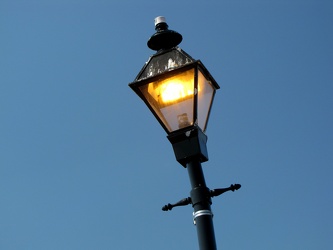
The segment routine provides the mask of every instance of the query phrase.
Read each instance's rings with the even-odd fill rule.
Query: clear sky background
[[[333,2],[329,0],[289,0],[273,1],[265,0],[182,1],[48,0],[0,0],[0,250],[21,250],[160,249],[198,249],[196,230],[192,223],[192,206],[175,208],[170,212],[162,212],[161,206],[189,196],[190,185],[186,170],[176,162],[173,151],[164,131],[142,102],[128,87],[153,52],[145,44],[154,31],[154,17],[164,15],[170,28],[183,34],[183,41],[179,46],[196,59],[201,59],[221,87],[216,96],[207,131],[210,161],[203,164],[207,185],[211,188],[227,187],[233,183],[242,183],[242,188],[213,199],[214,220],[218,249],[250,250],[333,249],[333,49]]]

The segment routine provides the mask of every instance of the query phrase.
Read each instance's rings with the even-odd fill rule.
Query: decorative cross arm
[[[164,211],[168,211],[169,210],[171,211],[173,207],[180,206],[185,206],[189,204],[191,204],[191,202],[192,202],[190,197],[186,198],[185,198],[181,200],[174,204],[172,204],[168,203],[168,204],[162,207],[163,212]]]
[[[210,196],[213,197],[218,196],[228,191],[233,191],[233,193],[236,189],[237,190],[241,188],[241,185],[239,184],[231,184],[233,185],[229,185],[231,186],[227,188],[222,188],[210,190]]]
[[[218,196],[228,191],[233,191],[237,190],[241,188],[241,185],[239,184],[231,184],[230,187],[226,188],[222,188],[210,190],[209,193],[210,197],[213,197]],[[169,203],[161,208],[164,211],[172,210],[173,207],[181,206],[185,206],[189,204],[192,204],[192,200],[191,197],[189,197],[181,200],[174,204],[171,204]]]

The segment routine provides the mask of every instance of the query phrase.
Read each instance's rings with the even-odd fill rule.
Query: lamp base
[[[186,168],[186,164],[192,160],[196,159],[202,162],[208,161],[208,153],[206,144],[207,142],[207,137],[198,126],[192,126],[176,131],[172,133],[167,136],[168,139],[172,144],[176,159],[182,166]]]

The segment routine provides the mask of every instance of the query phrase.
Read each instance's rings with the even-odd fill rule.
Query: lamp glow
[[[180,99],[182,99],[186,97],[186,96],[193,95],[193,85],[191,86],[187,86],[190,84],[186,83],[185,84],[178,80],[175,81],[168,81],[165,83],[161,84],[161,96],[162,100],[164,103],[176,101]]]
[[[193,70],[189,70],[181,74],[162,80],[150,83],[148,87],[148,92],[159,104],[163,106],[173,104],[177,102],[180,102],[193,97],[194,93],[194,77]]]

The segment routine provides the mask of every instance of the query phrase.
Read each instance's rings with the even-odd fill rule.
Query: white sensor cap
[[[166,20],[164,16],[159,16],[155,18],[155,26],[160,23],[166,23]]]

